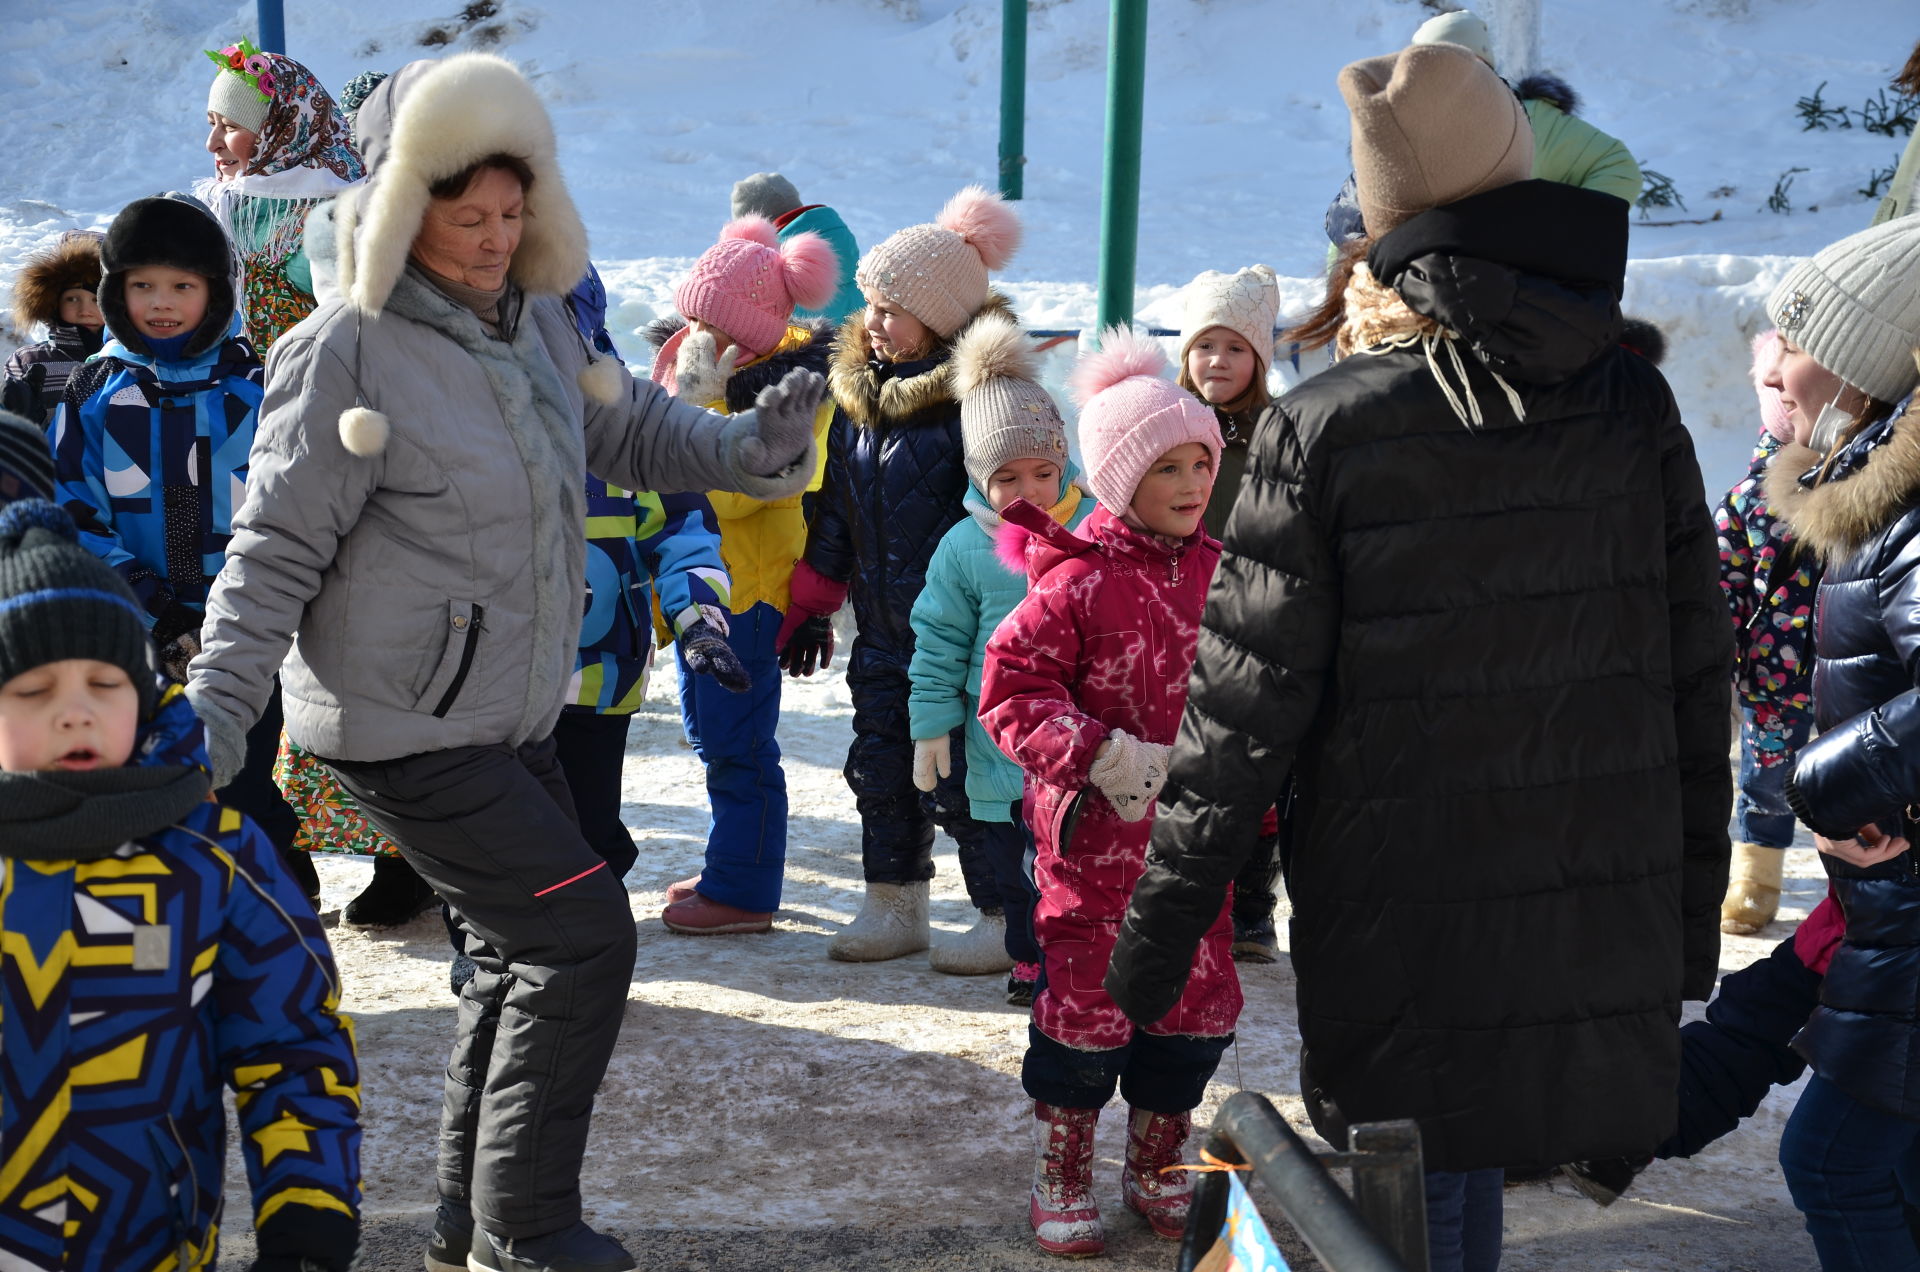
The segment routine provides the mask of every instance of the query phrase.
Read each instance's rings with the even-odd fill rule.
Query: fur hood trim
[[[845,320],[839,334],[828,375],[829,389],[837,404],[859,428],[906,424],[926,411],[958,404],[954,362],[950,356],[918,375],[882,378],[869,358],[864,307]],[[959,341],[974,325],[991,316],[1019,324],[1009,299],[996,290],[990,290],[985,304],[958,330],[949,344]]]
[[[1544,100],[1569,116],[1576,115],[1579,105],[1578,96],[1565,81],[1554,75],[1542,73],[1528,76],[1522,79],[1515,89],[1516,95],[1524,102],[1530,100]]]
[[[91,231],[67,231],[51,246],[28,257],[15,279],[13,294],[13,317],[19,336],[27,338],[36,322],[51,327],[59,323],[59,299],[66,290],[79,288],[98,293],[102,275],[100,256],[101,234]]]
[[[1798,479],[1820,462],[1820,456],[1808,447],[1789,442],[1775,452],[1765,475],[1764,490],[1768,506],[1791,526],[1796,536],[1814,549],[1829,567],[1851,557],[1920,497],[1920,402],[1917,398],[1894,424],[1892,436],[1851,476],[1805,489]]]
[[[338,287],[351,305],[365,314],[380,313],[405,268],[412,243],[428,210],[431,186],[492,153],[511,153],[526,162],[535,179],[526,194],[524,232],[509,269],[510,279],[529,295],[565,296],[585,274],[588,261],[586,232],[557,165],[557,143],[549,115],[532,85],[515,65],[492,54],[461,53],[442,60],[413,62],[381,84],[363,106],[356,122],[373,171],[364,185],[347,190],[334,201]]]

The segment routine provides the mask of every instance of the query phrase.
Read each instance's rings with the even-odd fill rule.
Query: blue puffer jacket
[[[1866,824],[1920,839],[1920,625],[1920,411],[1909,410],[1889,424],[1867,429],[1836,458],[1825,481],[1808,489],[1800,480],[1819,460],[1807,447],[1784,445],[1769,468],[1767,502],[1828,565],[1818,591],[1813,704],[1821,735],[1800,753],[1786,793],[1801,821],[1821,835],[1844,839]],[[1819,1074],[1860,1102],[1904,1118],[1920,1120],[1920,856],[1911,851],[1872,868],[1860,868],[1830,854],[1820,855],[1845,915],[1846,931],[1820,988],[1821,1004],[1793,1043]]]
[[[198,725],[177,685],[168,689],[136,745],[132,771],[179,770],[155,827],[114,848],[68,814],[104,796],[94,792],[64,806],[45,800],[53,774],[0,774],[0,1054],[0,1152],[9,1182],[0,1202],[0,1265],[109,1272],[176,1272],[215,1267],[226,1143],[223,1086],[235,1092],[261,1253],[305,1256],[336,1272],[345,1269],[357,1245],[360,1180],[357,1063],[331,954],[316,915],[259,830],[239,814],[204,801],[206,785]],[[133,779],[141,798],[155,798],[154,784]]]
[[[795,234],[808,231],[821,235],[833,249],[840,265],[836,291],[826,306],[818,310],[795,310],[792,321],[804,325],[809,319],[822,318],[836,325],[865,303],[855,280],[859,251],[855,237],[838,213],[827,205],[809,205],[784,214],[775,221],[779,237],[782,241]]]
[[[966,515],[963,500],[971,487],[965,471],[958,402],[954,394],[949,348],[919,362],[889,363],[869,361],[864,314],[856,313],[843,327],[829,369],[829,388],[839,409],[830,429],[826,472],[805,560],[825,578],[849,584],[859,636],[849,663],[850,678],[872,660],[897,661],[904,671],[914,643],[909,619],[935,549],[946,532]],[[992,313],[1017,322],[1005,299],[996,293],[970,323]]]
[[[1011,822],[1011,803],[1023,799],[1024,771],[998,749],[977,717],[986,645],[1000,623],[1028,593],[1028,577],[998,558],[996,538],[1003,523],[978,490],[970,487],[964,500],[969,516],[947,532],[936,550],[911,616],[915,645],[910,664],[909,730],[913,739],[938,738],[965,723],[965,789],[972,817],[979,822]],[[1069,469],[1064,497],[1049,511],[1066,529],[1075,529],[1098,505],[1072,483],[1077,474]]]
[[[244,500],[258,409],[263,397],[264,371],[251,346],[239,337],[236,317],[233,336],[198,358],[164,361],[132,352],[116,339],[71,376],[52,424],[59,498],[82,532],[82,541],[131,583],[159,643],[198,628],[209,587],[224,563],[233,517]]]
[[[624,490],[588,473],[586,477],[586,595],[580,647],[564,710],[597,714],[632,714],[644,699],[651,660],[653,591],[658,586],[662,612],[673,621],[676,634],[686,629],[702,604],[728,611],[730,587],[721,557],[718,525],[706,496],[697,492],[665,495]],[[605,325],[606,291],[592,265],[568,300],[577,328],[598,353],[619,358]]]

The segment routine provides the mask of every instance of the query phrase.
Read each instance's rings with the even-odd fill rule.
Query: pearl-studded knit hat
[[[977,185],[964,188],[948,202],[934,222],[905,227],[868,252],[856,271],[857,286],[892,300],[944,341],[958,331],[988,300],[988,274],[1004,267],[1017,251],[1022,229],[1013,208],[998,195]]]
[[[1065,424],[1051,396],[1035,379],[1036,369],[1029,339],[1011,320],[990,316],[972,324],[953,348],[953,388],[959,396],[965,468],[974,486],[984,494],[994,472],[1019,459],[1053,460],[1064,473],[1068,458]]]

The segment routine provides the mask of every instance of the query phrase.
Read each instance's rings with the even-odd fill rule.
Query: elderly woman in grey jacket
[[[798,370],[760,395],[756,410],[724,417],[679,402],[587,349],[561,299],[587,269],[586,236],[557,169],[553,131],[540,100],[513,64],[487,54],[411,63],[374,91],[357,118],[371,177],[310,220],[306,245],[340,292],[277,342],[232,544],[211,597],[188,692],[205,725],[219,783],[239,763],[246,733],[281,673],[287,734],[329,766],[366,814],[447,902],[478,972],[464,990],[446,1082],[438,1172],[439,1212],[426,1256],[427,1268],[615,1272],[635,1266],[623,1248],[582,1223],[578,1179],[594,1096],[616,1040],[634,960],[634,930],[624,890],[582,838],[550,738],[571,672],[582,614],[584,472],[630,489],[738,491],[764,500],[800,494],[815,469],[812,416],[825,388],[819,375]]]

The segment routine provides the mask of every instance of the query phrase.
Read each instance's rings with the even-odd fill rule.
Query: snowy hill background
[[[783,170],[807,198],[837,206],[864,246],[931,214],[962,183],[995,183],[1000,5],[990,0],[730,0],[720,4],[560,0],[287,0],[288,48],[335,88],[356,73],[454,49],[491,48],[524,63],[553,107],[566,171],[615,303],[615,335],[637,356],[636,328],[671,303],[671,284],[727,217],[730,183],[753,170]],[[1872,203],[1857,192],[1902,142],[1860,130],[1803,132],[1793,104],[1824,81],[1829,104],[1857,106],[1885,85],[1920,26],[1908,0],[1544,0],[1543,64],[1580,92],[1585,117],[1625,140],[1643,165],[1671,177],[1688,206],[1655,212],[1655,218],[1722,217],[1703,226],[1635,226],[1627,309],[1661,323],[1672,343],[1666,369],[1699,442],[1710,488],[1730,483],[1743,467],[1756,425],[1744,374],[1745,339],[1762,324],[1761,302],[1791,260],[1867,223]],[[1266,261],[1286,277],[1286,305],[1302,307],[1318,296],[1323,207],[1346,173],[1347,122],[1333,79],[1346,61],[1396,48],[1432,10],[1418,0],[1155,0],[1151,16],[1137,315],[1145,322],[1178,325],[1178,288],[1200,270]],[[0,288],[26,251],[68,225],[103,225],[126,200],[202,176],[207,49],[253,31],[254,5],[220,0],[74,0],[31,8],[12,0],[0,44]],[[1094,317],[1107,13],[1100,0],[1035,0],[1030,19],[1025,248],[1004,277],[1030,326],[1081,327]],[[1779,176],[1795,167],[1787,216],[1762,209]]]

